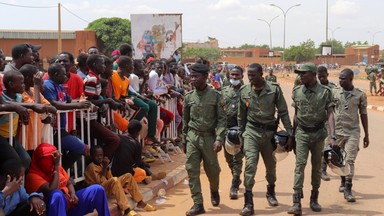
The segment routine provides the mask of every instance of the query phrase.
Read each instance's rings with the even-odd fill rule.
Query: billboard
[[[131,14],[131,30],[132,42],[134,50],[134,57],[137,59],[145,57],[149,53],[154,53],[157,58],[168,58],[173,55],[176,50],[182,46],[182,14]]]
[[[322,45],[321,48],[321,55],[323,56],[332,55],[332,46],[330,45]]]

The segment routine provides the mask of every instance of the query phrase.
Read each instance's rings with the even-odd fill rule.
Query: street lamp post
[[[271,25],[272,21],[279,17],[280,16],[278,16],[274,17],[274,18],[270,20],[270,22],[267,21],[263,19],[258,19],[258,20],[266,23],[269,27],[270,41],[270,50],[272,50],[272,40]]]
[[[372,45],[374,45],[374,39],[376,34],[381,33],[381,31],[378,31],[373,33],[369,31],[367,32],[370,33],[372,36]]]
[[[297,4],[290,7],[285,11],[280,7],[274,4],[270,4],[270,6],[276,7],[280,9],[282,12],[284,16],[284,26],[283,41],[283,64],[285,64],[285,54],[284,56],[285,48],[285,37],[286,33],[285,35],[286,29],[286,16],[289,10],[293,8],[294,7],[300,6],[302,4]]]
[[[333,56],[334,52],[334,32],[342,27],[336,27],[335,29],[329,28],[328,28],[331,32],[332,37],[331,40],[332,40],[331,44],[332,48],[331,57],[331,62],[332,66],[331,68],[332,70],[333,64],[333,60],[334,60]]]

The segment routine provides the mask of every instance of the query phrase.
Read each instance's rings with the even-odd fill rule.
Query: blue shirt
[[[44,81],[44,90],[42,93],[45,98],[49,101],[57,101],[65,103],[69,102],[71,98],[70,97],[63,86],[56,83],[50,79]],[[63,129],[65,129],[66,121],[66,117],[65,113],[61,113],[60,116],[60,127]]]
[[[28,204],[29,202],[29,198],[35,196],[39,196],[42,200],[43,198],[43,194],[34,192],[30,194],[28,194],[23,186],[20,186],[19,190],[11,194],[7,197],[4,200],[3,194],[4,193],[0,192],[0,208],[4,210],[5,215],[7,215],[9,214],[16,209],[17,205],[20,203],[27,201]]]

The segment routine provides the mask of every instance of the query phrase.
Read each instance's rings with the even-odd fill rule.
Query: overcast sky
[[[269,21],[276,16],[280,16],[272,22],[272,40],[273,46],[283,46],[283,37],[284,17],[281,10],[269,4],[275,4],[286,10],[293,5],[301,4],[301,6],[292,8],[286,15],[286,48],[311,38],[318,45],[326,39],[326,0],[183,0],[116,0],[112,1],[98,0],[62,0],[61,3],[69,10],[86,21],[90,22],[102,17],[113,17],[130,18],[130,14],[145,13],[183,13],[183,42],[206,41],[208,36],[218,38],[220,47],[237,46],[245,43],[252,44],[269,44],[269,28],[267,24],[257,20],[262,19]],[[380,45],[380,49],[384,49],[384,30],[383,26],[384,18],[384,0],[329,0],[329,28],[336,29],[333,34],[334,38],[343,42],[352,41],[368,41],[370,45],[373,39],[372,35],[379,31],[383,31],[374,35],[374,43]],[[57,8],[46,8],[42,9],[14,7],[0,4],[0,29],[57,30]],[[62,30],[76,30],[83,29],[89,24],[62,9]],[[37,1],[23,0],[0,0],[0,3],[5,3],[29,6],[55,6],[59,2],[52,0],[41,0]],[[329,38],[332,38],[332,31],[329,29]]]

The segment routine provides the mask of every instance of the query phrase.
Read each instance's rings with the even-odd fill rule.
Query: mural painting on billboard
[[[182,14],[131,14],[131,23],[132,43],[134,47],[135,51],[135,58],[144,58],[147,54],[152,53],[158,58],[168,58],[174,54],[174,52],[182,46]]]

